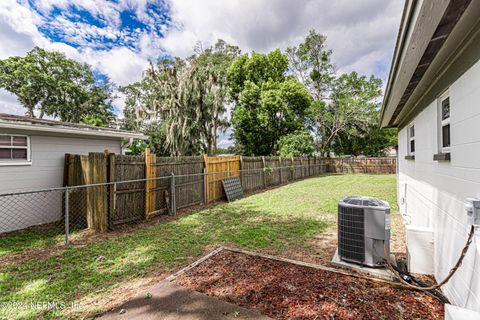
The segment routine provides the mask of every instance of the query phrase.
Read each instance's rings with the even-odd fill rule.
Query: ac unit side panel
[[[386,210],[381,210],[374,208],[365,208],[365,236],[368,238],[378,239],[381,240],[385,240],[386,233],[385,231],[390,229],[390,222],[389,210],[385,211]]]

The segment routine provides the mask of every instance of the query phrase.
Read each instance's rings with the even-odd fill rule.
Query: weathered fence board
[[[115,206],[114,210],[110,210],[109,222],[110,228],[123,223],[144,219],[145,215],[146,196],[145,195],[145,181],[138,181],[136,182],[120,183],[116,184],[115,199]],[[112,174],[110,182],[116,182],[132,180],[145,179],[146,175],[145,160],[144,156],[115,155],[114,170],[114,174]]]
[[[65,184],[70,186],[108,182],[119,182],[111,185],[72,189],[70,195],[70,220],[75,223],[75,227],[87,227],[102,231],[120,224],[144,219],[154,214],[169,212],[173,209],[182,208],[223,199],[225,196],[222,185],[222,180],[227,177],[240,176],[243,189],[247,192],[266,188],[325,173],[396,173],[396,158],[302,158],[298,157],[284,158],[279,157],[201,156],[171,158],[152,155],[147,151],[145,156],[129,156],[104,153],[91,153],[87,155],[65,155]],[[158,179],[130,182],[122,182],[132,180],[140,180],[154,177]]]
[[[224,198],[225,194],[222,185],[222,179],[232,176],[240,176],[240,156],[223,156],[211,157],[205,156],[204,159],[206,172],[207,202],[212,202]]]
[[[204,160],[202,156],[193,156],[191,157],[167,158],[157,158],[157,172],[158,176],[168,176],[168,170],[175,175],[175,186],[176,208],[180,209],[186,207],[207,202],[204,198],[204,179],[203,175],[204,167]]]
[[[86,189],[73,189],[70,193],[70,197],[69,220],[72,222],[70,227],[87,228],[87,223],[86,219],[87,215],[86,201],[87,203],[86,193]],[[65,180],[64,182],[65,186],[70,186],[85,185],[86,183],[83,177],[83,173],[80,159],[81,155],[65,154]]]
[[[283,174],[282,170],[276,169],[282,166],[280,157],[264,157],[266,184],[266,187],[281,184],[283,180]]]
[[[72,221],[72,227],[86,227],[94,229],[98,231],[104,231],[107,229],[108,191],[106,186],[94,186],[96,187],[74,189],[70,195],[69,220]],[[103,183],[107,182],[107,165],[105,153],[90,153],[87,155],[75,155],[67,154],[65,163],[67,167],[66,184],[68,186]]]
[[[241,157],[241,166],[242,170],[241,175],[242,186],[245,191],[249,191],[262,189],[266,187],[264,165],[262,157]]]
[[[156,180],[147,180],[145,183],[145,215],[147,218],[152,215],[156,212]],[[150,149],[147,148],[145,151],[145,168],[146,172],[145,175],[146,179],[156,178],[156,154],[151,154]]]
[[[329,164],[328,172],[333,173],[396,173],[396,158],[392,157],[384,157],[382,158],[329,158],[324,160]]]

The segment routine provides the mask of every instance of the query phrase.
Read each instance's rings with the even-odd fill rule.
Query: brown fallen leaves
[[[234,304],[257,310],[263,314],[276,319],[443,319],[443,304],[426,294],[392,287],[386,284],[297,265],[228,251],[223,251],[177,278],[175,282],[181,285]]]

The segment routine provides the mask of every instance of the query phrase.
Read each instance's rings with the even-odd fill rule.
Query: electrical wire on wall
[[[474,231],[475,229],[474,225],[471,225],[469,235],[465,245],[462,250],[459,258],[453,268],[449,272],[445,279],[444,279],[439,283],[435,285],[429,285],[417,279],[411,275],[407,272],[402,271],[398,268],[392,264],[387,254],[386,244],[384,244],[384,255],[385,265],[400,281],[400,282],[409,287],[418,290],[424,291],[428,291],[444,303],[448,303],[448,300],[438,289],[448,282],[455,273],[460,267],[469,248],[473,240]],[[412,284],[412,282],[416,283],[417,285]]]

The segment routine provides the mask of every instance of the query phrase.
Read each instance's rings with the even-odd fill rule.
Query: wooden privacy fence
[[[376,158],[327,158],[322,160],[329,166],[328,173],[364,173],[371,174],[369,173],[380,174],[389,174],[396,173],[397,162],[395,157],[380,157]]]
[[[206,186],[205,184],[207,202],[210,202],[222,199],[224,197],[224,193],[222,185],[222,180],[228,177],[240,175],[241,165],[240,156],[218,156],[214,157],[204,156],[206,180]]]
[[[107,151],[103,153],[91,153],[87,155],[77,155],[65,154],[65,185],[69,186],[108,183],[102,186],[95,186],[71,189],[69,215],[78,227],[87,227],[102,231],[126,223],[146,219],[155,214],[164,213],[175,214],[177,209],[217,201],[225,197],[221,181],[227,177],[239,176],[245,193],[325,173],[396,173],[396,158],[326,158],[322,159],[315,157],[305,158],[222,156],[211,157],[207,156],[179,157],[156,157],[147,149],[144,156],[131,156],[111,154]]]
[[[180,157],[176,158],[166,157],[161,157],[157,158],[156,167],[156,176],[151,176],[151,178],[157,177],[157,178],[170,176],[170,179],[161,179],[157,180],[156,199],[156,210],[159,211],[173,210],[200,204],[205,202],[204,195],[204,164],[202,156],[192,156],[190,157]],[[170,205],[174,202],[174,206]]]

